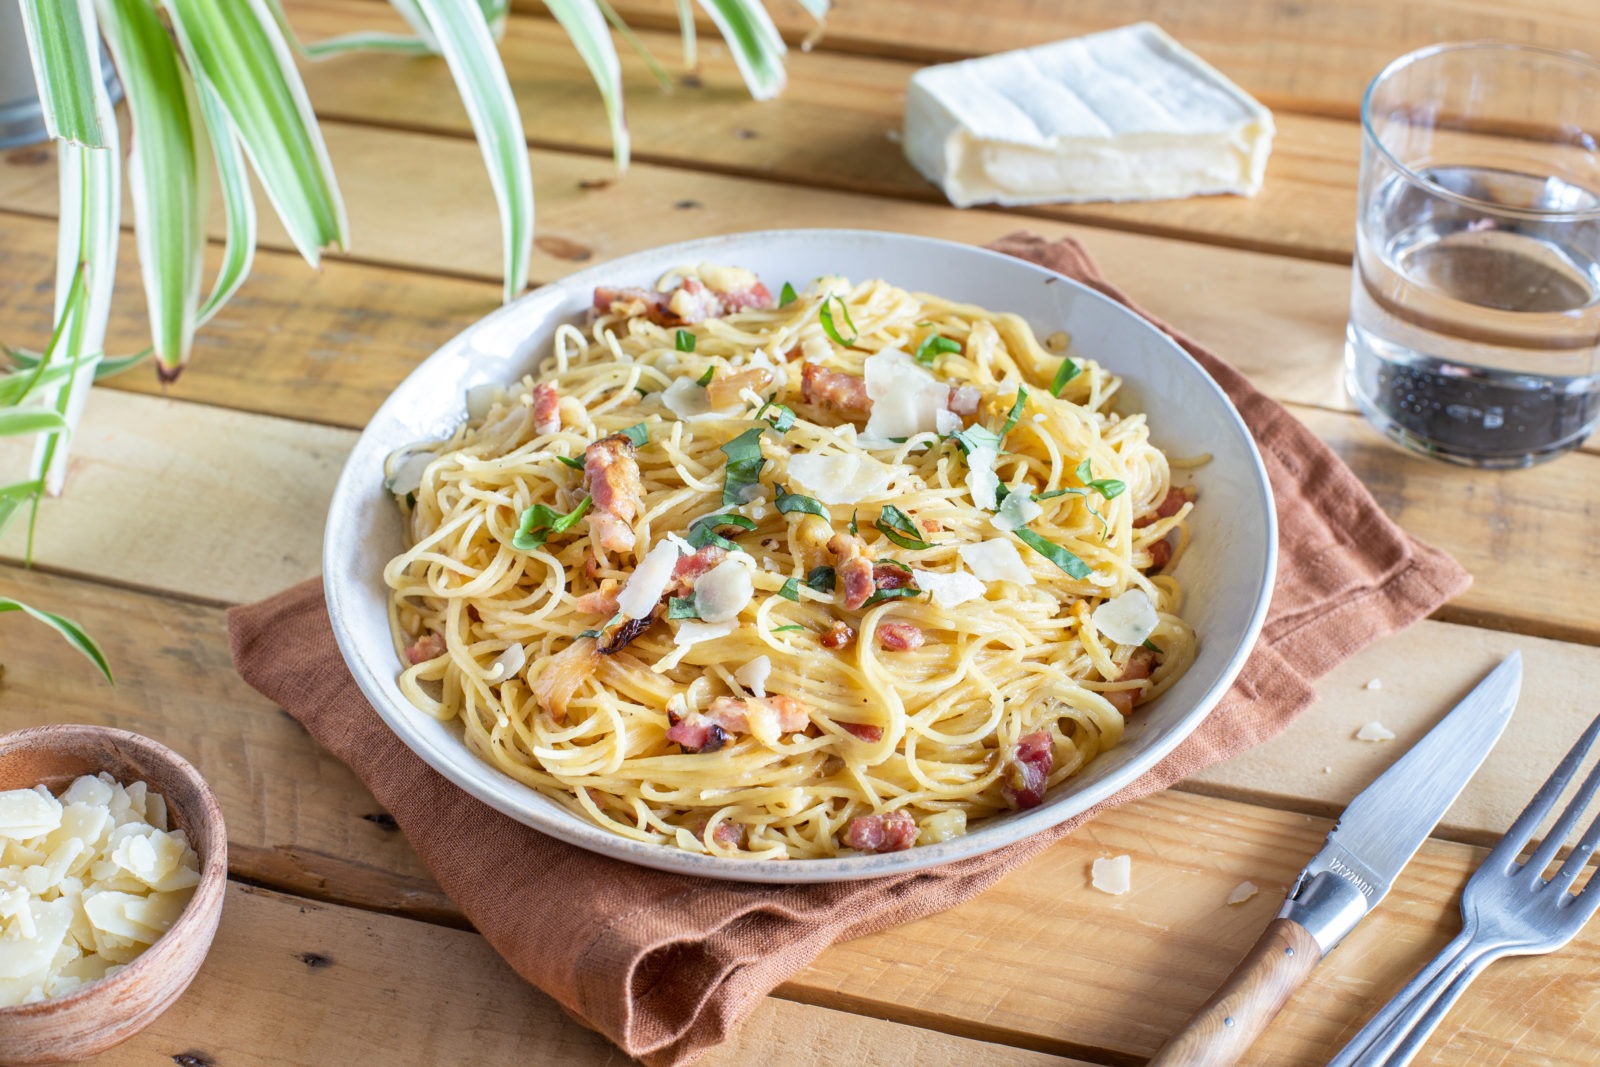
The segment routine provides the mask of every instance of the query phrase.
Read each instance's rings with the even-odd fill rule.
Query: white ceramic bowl
[[[324,580],[334,631],[355,679],[380,716],[415,753],[471,795],[537,830],[580,847],[650,867],[717,878],[770,882],[808,882],[881,876],[934,866],[1006,845],[1084,811],[1149,770],[1196,728],[1230,686],[1255,641],[1266,614],[1275,572],[1276,526],[1270,488],[1256,449],[1237,413],[1209,376],[1171,340],[1114,301],[1038,266],[979,248],[930,239],[867,231],[793,230],[730,235],[665,247],[596,266],[539,289],[471,326],[438,350],[402,383],[373,417],[346,464],[331,504],[324,546]],[[514,382],[529,370],[562,322],[578,320],[591,305],[595,285],[650,285],[665,270],[704,261],[751,268],[774,290],[787,279],[800,286],[823,274],[843,274],[856,281],[880,276],[898,286],[1022,315],[1042,337],[1061,329],[1071,333],[1073,355],[1095,359],[1126,379],[1115,406],[1148,413],[1154,442],[1173,456],[1212,455],[1194,477],[1199,493],[1191,546],[1176,572],[1186,590],[1185,616],[1199,634],[1199,657],[1177,684],[1131,719],[1121,744],[1051,793],[1037,809],[977,822],[969,834],[945,843],[893,853],[779,863],[718,858],[622,839],[577,816],[483,762],[466,748],[458,729],[414,709],[394,683],[399,670],[387,621],[384,564],[403,549],[401,515],[382,485],[384,458],[402,445],[447,436],[465,417],[465,392],[476,384]]]

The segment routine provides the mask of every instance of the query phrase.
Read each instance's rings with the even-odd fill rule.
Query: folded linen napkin
[[[234,661],[241,676],[300,720],[315,738],[354,769],[396,821],[445,891],[516,970],[576,1017],[652,1067],[686,1064],[720,1041],[774,988],[832,944],[952,907],[970,898],[1092,817],[1093,811],[1004,849],[929,871],[871,881],[785,886],[710,881],[635,867],[542,836],[481,804],[423,764],[381,722],[346,671],[329,624],[320,582],[312,579],[263,602],[228,613]],[[1303,426],[1223,361],[1164,324],[1151,319],[1203,364],[1236,404],[1260,447],[1276,496],[1280,533],[1278,581],[1264,633],[1234,686],[1207,720],[1171,756],[1102,807],[1145,796],[1278,732],[1315,699],[1311,681],[1371,642],[1421,618],[1467,586],[1467,574],[1446,555],[1409,537],[1387,518],[1348,468]],[[992,247],[1047,266],[1133,307],[1097,270],[1080,244],[1015,233]]]

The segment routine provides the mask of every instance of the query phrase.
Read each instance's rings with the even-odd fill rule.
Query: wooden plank
[[[1248,0],[1204,4],[1128,5],[1117,0],[1090,0],[1069,5],[1035,0],[875,0],[870,4],[836,3],[818,48],[941,62],[1043,43],[1150,18],[1273,108],[1354,117],[1367,82],[1389,61],[1408,51],[1442,41],[1504,40],[1600,54],[1600,29],[1588,0],[1563,0],[1535,5],[1517,0],[1402,0],[1344,0],[1338,4]],[[676,23],[674,0],[622,0],[614,6],[633,24],[671,29]],[[771,5],[782,30],[792,42],[813,32],[813,23],[797,4]],[[541,7],[533,0],[516,0],[516,10],[535,14]]]
[[[256,599],[318,572],[323,515],[353,432],[109,390],[93,394],[75,447],[71,491],[41,509],[35,558],[54,571],[219,603]],[[1600,543],[1592,535],[1600,508],[1600,457],[1578,452],[1524,472],[1478,472],[1413,457],[1389,445],[1356,416],[1297,407],[1294,412],[1345,459],[1400,525],[1454,554],[1476,578],[1473,586],[1446,608],[1446,617],[1567,640],[1600,643],[1600,623],[1586,585],[1570,576],[1600,571]],[[0,475],[23,469],[28,445],[16,438],[0,440]],[[19,523],[0,540],[0,559],[21,559],[24,533]]]
[[[1206,996],[1270,916],[1293,874],[1319,844],[1328,821],[1208,796],[1172,792],[1107,813],[1080,833],[957,911],[833,949],[783,988],[786,997],[981,1038],[1070,1053],[1103,1048],[1144,1056]],[[107,722],[156,736],[196,759],[224,802],[236,876],[330,899],[459,922],[402,839],[366,818],[378,811],[363,789],[294,725],[230,675],[221,611],[87,584],[0,570],[0,592],[43,601],[78,618],[101,640],[124,679],[108,693],[64,643],[41,628],[5,621],[7,723],[53,720]],[[1525,705],[1498,751],[1447,818],[1446,832],[1481,840],[1496,835],[1524,802],[1531,783],[1582,728],[1590,711],[1575,694],[1588,690],[1600,652],[1440,624],[1427,624],[1368,649],[1321,686],[1326,698],[1276,741],[1202,777],[1201,788],[1293,805],[1303,791],[1336,810],[1454,698],[1475,672],[1513,643],[1529,658]],[[1449,934],[1448,900],[1463,877],[1471,851],[1441,843],[1430,845],[1387,904],[1323,972],[1330,984],[1301,998],[1327,1040],[1358,1025],[1360,1013]],[[1388,747],[1347,741],[1351,727],[1352,679],[1389,678],[1382,695],[1425,708],[1419,715],[1391,706],[1380,713],[1402,738]],[[1096,855],[1134,856],[1134,894],[1114,900],[1086,888],[1086,869]],[[1536,1043],[1591,1032],[1596,1022],[1559,1015],[1535,1020]],[[1583,1004],[1569,989],[1574,971],[1553,963],[1536,976],[1560,1003]],[[1278,1036],[1263,1063],[1311,1062],[1289,1035]],[[1492,1014],[1452,1017],[1468,1036],[1500,1033]],[[1243,907],[1222,904],[1233,887],[1248,878],[1263,892]],[[1318,764],[1342,744],[1338,775],[1322,776]],[[1576,949],[1580,967],[1599,946],[1593,931]],[[287,848],[316,865],[280,860]]]
[[[602,1038],[570,1019],[553,1001],[519,979],[477,934],[309,901],[233,883],[215,945],[195,982],[175,1006],[135,1039],[86,1063],[101,1067],[138,1062],[198,1065],[332,1063],[354,1067],[415,1063],[612,1065],[631,1062]],[[698,1061],[711,1067],[753,1062],[829,1067],[838,1063],[912,1062],[954,1067],[974,1062],[1089,1067],[1082,1062],[1020,1049],[992,1045],[817,1007],[768,998],[729,1040]]]
[[[943,204],[943,195],[912,168],[898,143],[906,85],[916,64],[822,50],[790,56],[788,89],[766,104],[752,101],[724,48],[708,48],[696,80],[663,93],[645,66],[630,50],[623,53],[629,128],[636,160]],[[1359,130],[1348,121],[1282,114],[1264,189],[1255,198],[1213,197],[1134,204],[1047,205],[1020,209],[1017,213],[1349,263],[1354,231]],[[376,54],[301,64],[318,114],[326,118],[471,137],[470,127],[443,62]],[[608,125],[591,77],[558,25],[546,19],[514,17],[500,47],[534,145],[609,155]],[[404,28],[390,12],[378,23],[368,0],[317,0],[290,5],[291,19],[306,39],[319,39],[377,25]],[[676,34],[646,33],[643,40],[657,55],[673,55],[679,43]]]

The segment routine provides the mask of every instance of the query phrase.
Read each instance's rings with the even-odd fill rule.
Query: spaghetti
[[[461,724],[468,746],[495,767],[620,836],[720,856],[799,859],[898,849],[958,836],[972,820],[1031,805],[1117,742],[1133,706],[1165,690],[1192,662],[1196,647],[1170,567],[1183,550],[1191,503],[1141,416],[1111,410],[1121,381],[1095,363],[1065,356],[1062,336],[1042,345],[1022,319],[873,282],[829,278],[777,300],[746,271],[705,267],[674,272],[652,290],[600,290],[587,327],[562,326],[534,374],[513,389],[469,395],[470,419],[450,439],[390,457],[390,484],[408,515],[412,546],[386,567],[402,692],[422,711]]]

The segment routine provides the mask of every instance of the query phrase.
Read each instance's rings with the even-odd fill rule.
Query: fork
[[[1595,719],[1471,877],[1462,895],[1463,930],[1358,1033],[1327,1067],[1403,1067],[1411,1061],[1457,999],[1487,965],[1505,956],[1546,954],[1568,944],[1600,905],[1600,893],[1593,878],[1577,895],[1569,890],[1600,841],[1600,816],[1590,825],[1556,874],[1548,882],[1541,877],[1600,788],[1600,764],[1594,768],[1530,858],[1522,864],[1516,860],[1577,771],[1600,732],[1600,718]]]

